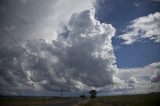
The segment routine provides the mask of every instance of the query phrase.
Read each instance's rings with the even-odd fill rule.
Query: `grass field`
[[[152,93],[150,94],[133,95],[129,95],[113,96],[109,96],[99,97],[92,99],[85,98],[83,99],[81,104],[78,105],[78,101],[76,106],[160,106],[160,93]],[[0,106],[43,106],[47,104],[51,104],[46,106],[54,106],[54,104],[58,103],[62,103],[66,101],[67,100],[74,100],[77,98],[66,98],[60,99],[62,98],[48,97],[0,97]],[[86,101],[87,99],[87,102],[82,102],[85,101]]]
[[[91,100],[85,104],[81,104],[81,106],[160,106],[160,93],[151,93],[153,94],[148,94],[134,95],[130,95],[114,96],[98,97],[93,99],[89,99]]]
[[[60,99],[62,98],[48,97],[0,97],[0,106],[38,106],[50,104],[61,103],[67,100],[72,100],[72,98],[66,98]]]

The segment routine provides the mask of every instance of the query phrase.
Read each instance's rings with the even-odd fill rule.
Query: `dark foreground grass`
[[[84,104],[81,104],[81,106],[160,106],[160,93],[153,93],[151,94],[147,94],[135,95],[131,95],[115,96],[100,97],[94,98],[96,99],[91,99],[88,103]]]
[[[116,96],[111,96],[99,97],[92,99],[86,101],[88,102],[81,102],[83,103],[79,105],[82,106],[160,106],[160,93],[153,93],[151,94],[132,95],[128,95]],[[0,97],[0,106],[41,106],[43,105],[50,104],[50,106],[52,106],[52,104],[61,103],[67,100],[72,100],[76,98],[66,98],[60,99],[62,98],[46,97]]]
[[[50,104],[61,103],[67,100],[73,99],[71,98],[66,98],[60,99],[62,98],[47,97],[0,97],[0,106],[38,106]]]

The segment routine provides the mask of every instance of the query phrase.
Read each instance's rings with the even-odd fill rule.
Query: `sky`
[[[60,96],[60,89],[63,88],[63,96],[77,96],[81,94],[87,94],[87,92],[93,89],[97,90],[99,95],[139,94],[144,93],[159,92],[160,84],[160,0],[44,0],[0,0],[0,95],[39,96]]]

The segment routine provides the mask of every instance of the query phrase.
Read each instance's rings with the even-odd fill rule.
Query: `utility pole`
[[[60,92],[61,90],[61,99],[63,95],[62,92],[62,84],[61,82],[61,87]]]

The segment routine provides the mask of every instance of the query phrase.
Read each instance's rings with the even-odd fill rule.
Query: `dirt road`
[[[75,99],[69,100],[65,100],[61,102],[53,104],[39,105],[36,106],[78,106],[78,104],[80,104],[85,103],[89,101],[89,99],[85,98],[77,98]]]
[[[53,106],[73,106],[73,105],[78,103],[78,100],[68,100],[70,101],[65,101],[65,102],[52,105]]]

